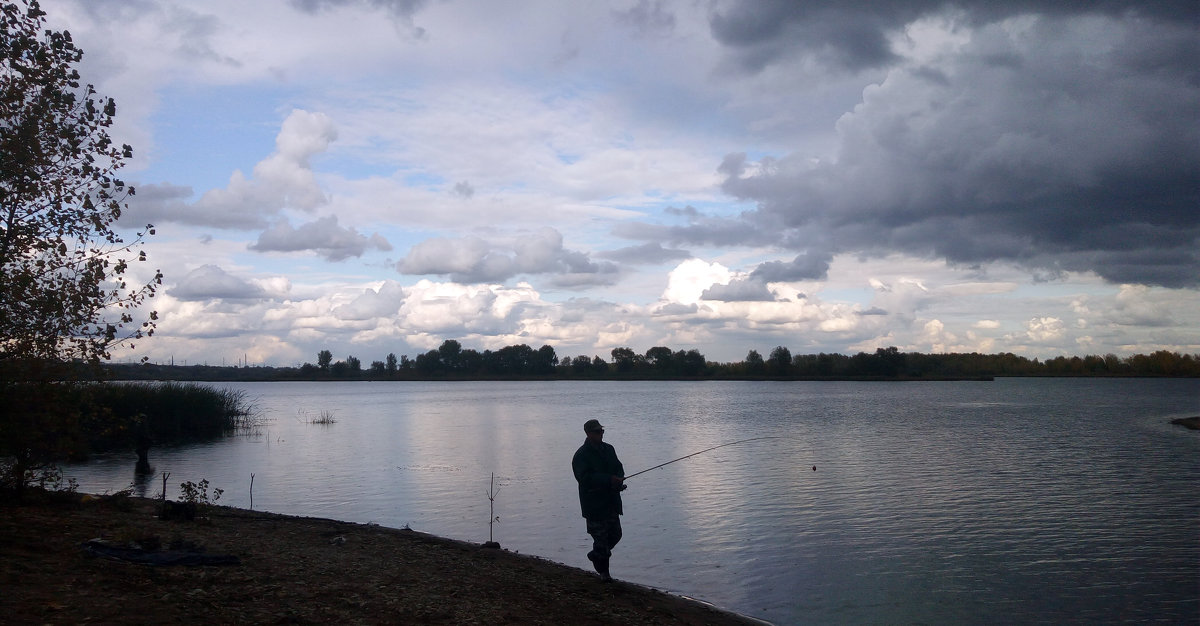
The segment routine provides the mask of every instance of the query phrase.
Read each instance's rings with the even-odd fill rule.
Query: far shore
[[[102,496],[36,491],[20,503],[0,499],[0,612],[6,623],[279,623],[302,624],[346,623],[495,624],[632,624],[741,625],[765,623],[697,601],[628,582],[603,583],[595,574],[540,558],[412,531],[319,518],[297,517],[219,506],[202,507],[195,521],[158,520],[159,500],[121,496]],[[204,565],[148,565],[137,560],[210,562]]]

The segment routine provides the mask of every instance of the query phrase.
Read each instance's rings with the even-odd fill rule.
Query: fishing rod
[[[785,437],[773,436],[765,436],[763,437],[755,437],[718,445],[683,456],[649,468],[624,477],[625,481],[636,476],[694,456],[720,448],[753,441],[769,439],[780,439]]]

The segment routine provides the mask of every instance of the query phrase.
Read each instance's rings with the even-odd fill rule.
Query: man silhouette
[[[612,549],[621,540],[622,532],[619,516],[623,513],[620,491],[625,489],[623,468],[613,446],[603,441],[604,429],[598,420],[592,419],[584,424],[586,440],[573,456],[572,469],[577,482],[582,515],[586,520],[586,529],[593,539],[593,548],[587,555],[602,579],[606,582],[613,580],[608,570]]]

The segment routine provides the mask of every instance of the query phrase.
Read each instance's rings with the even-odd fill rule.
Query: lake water
[[[1200,433],[1169,424],[1171,418],[1200,414],[1200,381],[1144,379],[1000,379],[993,382],[865,383],[843,382],[631,382],[269,383],[217,385],[244,390],[268,420],[260,433],[203,445],[151,450],[156,477],[138,487],[153,496],[161,490],[160,472],[170,471],[168,496],[177,499],[179,482],[206,480],[225,491],[219,503],[249,508],[261,510],[404,527],[476,542],[489,540],[489,480],[496,480],[494,539],[505,548],[587,569],[589,546],[569,465],[587,419],[599,418],[629,474],[714,445],[754,437],[776,437],[721,448],[632,478],[625,494],[624,539],[614,552],[612,571],[617,578],[683,594],[777,624],[853,624],[1134,622],[1198,623],[1200,617]],[[66,468],[86,492],[116,491],[134,482],[134,457],[121,454]],[[307,423],[325,410],[337,420],[329,426]]]

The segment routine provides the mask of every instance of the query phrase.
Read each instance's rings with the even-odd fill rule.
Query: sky
[[[824,3],[787,0],[518,0],[42,0],[51,28],[68,29],[83,51],[83,78],[118,103],[115,137],[135,148],[122,177],[137,189],[119,223],[123,229],[155,224],[138,277],[164,272],[164,286],[148,305],[160,315],[156,334],[113,356],[159,362],[290,366],[315,361],[319,349],[370,363],[391,353],[413,357],[451,339],[479,351],[517,344],[552,345],[560,357],[609,355],[614,347],[698,349],[710,360],[729,362],[782,345],[795,354],[868,351],[893,345],[904,351],[1011,353],[1032,357],[1200,351],[1200,6],[1193,0],[1137,2],[858,0]]]

